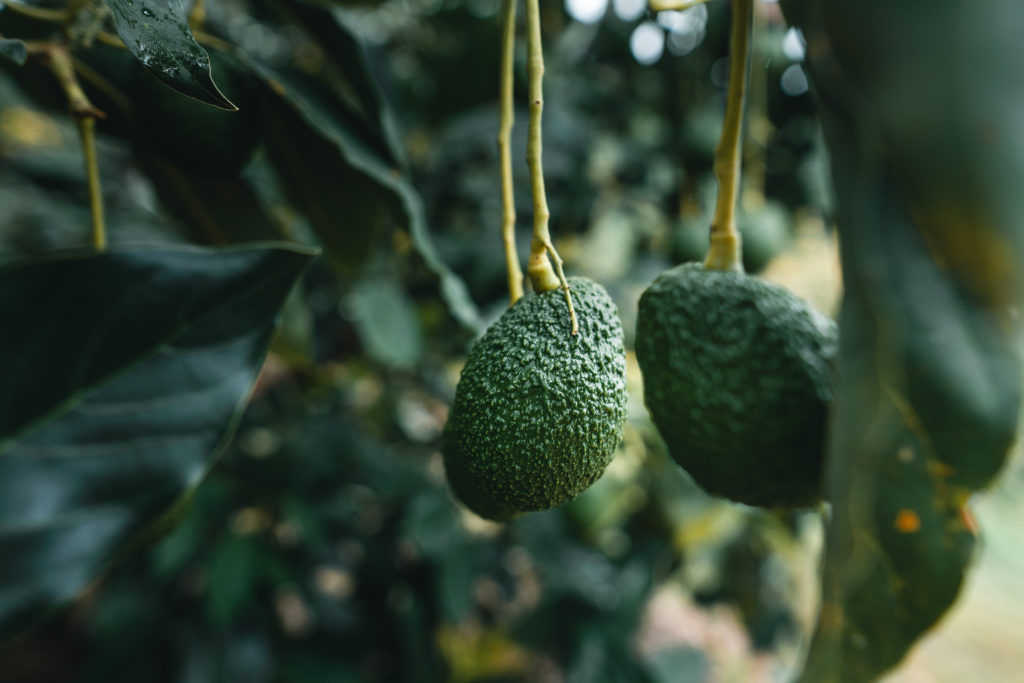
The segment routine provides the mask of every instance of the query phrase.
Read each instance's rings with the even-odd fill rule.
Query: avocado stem
[[[514,123],[513,93],[515,20],[516,0],[504,0],[502,15],[502,43],[500,85],[500,120],[497,140],[501,169],[501,183],[503,214],[502,237],[506,261],[510,306],[523,296],[523,275],[516,251],[515,236],[515,226],[516,218],[514,198],[511,152],[511,133]]]
[[[741,148],[743,115],[750,65],[750,39],[752,30],[753,0],[733,0],[727,97],[723,127],[716,154],[714,169],[719,188],[714,215],[712,220],[709,249],[704,264],[706,269],[743,272],[741,256],[741,238],[736,226],[735,213],[741,172]]]
[[[542,133],[543,91],[542,87],[544,68],[538,0],[526,0],[528,89],[530,98],[527,161],[530,169],[534,216],[530,258],[528,264],[528,271],[534,290],[538,292],[550,291],[559,287],[564,291],[571,322],[571,335],[578,335],[578,324],[570,293],[570,287],[564,275],[561,259],[551,241],[549,229],[550,213],[546,199],[542,161]],[[549,254],[555,265],[553,270]]]

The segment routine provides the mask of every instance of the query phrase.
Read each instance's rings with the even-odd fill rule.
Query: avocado
[[[671,454],[706,492],[742,503],[770,508],[791,508],[812,505],[819,499],[827,410],[834,391],[834,363],[838,349],[838,331],[834,322],[782,287],[741,273],[705,269],[701,263],[680,265],[660,275],[640,297],[635,349],[643,377],[645,403]]]
[[[443,452],[446,475],[452,491],[458,500],[479,516],[498,522],[508,522],[520,514],[518,511],[499,501],[494,499],[481,489],[476,482],[459,445],[450,428],[452,422],[448,421],[443,436]]]
[[[474,512],[502,522],[516,513],[549,509],[575,498],[599,478],[613,457],[622,436],[626,413],[625,358],[622,327],[614,304],[603,287],[586,278],[568,278],[580,329],[574,337],[563,290],[558,289],[521,298],[494,323],[471,349],[458,384],[442,445],[449,482],[458,497]]]

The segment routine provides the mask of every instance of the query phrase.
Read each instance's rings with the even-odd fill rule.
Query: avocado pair
[[[641,296],[636,339],[636,354],[644,376],[646,404],[674,459],[710,494],[769,509],[810,506],[819,500],[826,417],[834,386],[833,363],[839,343],[835,323],[783,288],[742,273],[710,270],[692,262],[663,273]],[[524,512],[551,508],[577,497],[604,472],[621,438],[625,414],[625,363],[621,326],[614,305],[602,287],[584,278],[569,279],[580,323],[579,336],[568,335],[569,316],[560,290],[526,297],[510,307],[473,347],[462,374],[444,437],[443,452],[449,483],[461,501],[480,516],[505,522]]]

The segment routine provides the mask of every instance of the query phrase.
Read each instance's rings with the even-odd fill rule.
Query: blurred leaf
[[[444,620],[450,623],[459,623],[475,604],[474,592],[478,575],[483,571],[477,549],[472,543],[462,543],[440,558],[437,577],[436,591]]]
[[[439,562],[453,549],[465,541],[458,519],[458,512],[442,488],[431,487],[424,490],[412,499],[403,517],[401,532],[416,544],[418,551],[426,557]]]
[[[19,65],[24,65],[27,60],[27,47],[23,41],[16,39],[0,39],[0,57],[3,57]]]
[[[1024,81],[1009,65],[1024,57],[1014,28],[1024,24],[1024,6],[996,1],[972,5],[969,12],[957,2],[934,2],[924,15],[898,3],[862,2],[855,12],[840,2],[811,3],[794,0],[786,4],[787,17],[801,26],[811,50],[806,64],[817,94],[832,166],[845,288],[842,319],[841,391],[833,419],[826,487],[832,507],[823,572],[823,602],[803,681],[869,681],[898,664],[921,635],[936,624],[959,594],[975,543],[967,502],[972,493],[990,484],[1003,466],[1015,439],[1021,402],[1020,330],[1009,307],[1020,305],[1024,288],[1016,265],[1024,252],[1019,222],[1024,200],[1013,178],[1024,172],[1023,103],[1017,95]],[[962,36],[955,57],[949,53],[949,35]],[[942,79],[919,77],[941,67]]]
[[[364,348],[370,357],[387,366],[409,370],[415,367],[422,352],[423,341],[420,323],[413,304],[405,293],[391,277],[374,276],[362,280],[353,290],[346,300]]]
[[[222,109],[233,110],[237,107],[221,93],[211,76],[209,56],[194,38],[188,23],[187,10],[182,0],[103,0],[112,12],[117,32],[133,56],[163,82],[183,94]]]
[[[348,269],[360,264],[369,252],[372,236],[396,222],[407,227],[415,249],[429,269],[439,278],[442,297],[456,320],[476,332],[483,328],[479,313],[463,282],[438,256],[430,235],[421,198],[403,173],[370,149],[345,120],[345,107],[326,89],[284,69],[271,69],[255,64],[253,69],[262,74],[268,86],[265,101],[267,149],[283,183],[306,215],[331,260]]]
[[[656,651],[645,657],[647,671],[653,683],[676,683],[680,681],[690,681],[695,682],[711,680],[711,670],[710,663],[706,655],[701,650],[685,647],[673,647]]]
[[[355,272],[368,260],[375,236],[386,233],[395,223],[391,194],[372,177],[351,166],[340,156],[334,144],[308,125],[298,113],[273,100],[268,100],[264,112],[266,122],[265,139],[268,156],[289,199],[307,218],[332,265],[345,272]]]
[[[259,569],[259,549],[253,539],[231,534],[216,547],[208,566],[207,602],[212,618],[218,622],[227,622],[249,601],[256,582]]]
[[[215,177],[193,173],[155,155],[141,155],[142,165],[152,181],[158,197],[168,212],[180,220],[191,239],[198,243],[219,246],[249,242],[282,239],[282,231],[268,213],[252,185],[246,178],[237,176]]]
[[[403,165],[403,153],[397,134],[392,114],[371,71],[364,44],[357,31],[349,27],[339,13],[326,8],[316,7],[301,1],[285,0],[276,5],[288,12],[289,17],[298,22],[323,48],[334,67],[341,83],[335,87],[343,90],[344,99],[352,104],[367,124],[359,137],[364,140],[372,140],[372,147],[380,154],[396,165]]]
[[[311,258],[308,252],[270,247],[224,251],[194,249],[112,250],[102,254],[75,252],[0,269],[0,319],[19,322],[0,333],[0,510],[0,632],[11,633],[35,613],[75,597],[108,565],[112,557],[184,492],[195,486],[233,431],[260,368],[284,298]]]

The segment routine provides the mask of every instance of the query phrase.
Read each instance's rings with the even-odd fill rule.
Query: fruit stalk
[[[735,212],[740,179],[742,124],[749,72],[750,39],[752,30],[753,0],[733,0],[727,97],[723,128],[716,154],[714,169],[719,188],[716,205],[711,227],[710,245],[704,264],[705,268],[713,270],[728,270],[742,272],[741,241],[735,219]]]
[[[511,153],[511,133],[514,122],[513,91],[515,20],[516,0],[504,0],[502,16],[502,46],[500,88],[500,121],[497,142],[499,148],[503,213],[502,234],[506,260],[510,305],[514,303],[523,296],[522,272],[516,251],[515,238],[515,227],[516,217],[514,201]]]
[[[571,322],[571,335],[578,335],[578,325],[568,283],[563,273],[563,262],[552,244],[548,225],[550,214],[546,199],[542,163],[542,141],[541,126],[543,107],[543,90],[542,86],[544,69],[539,8],[539,0],[526,0],[527,44],[527,60],[530,106],[527,159],[530,170],[534,217],[528,272],[535,291],[540,292],[548,291],[561,287],[564,291]]]

